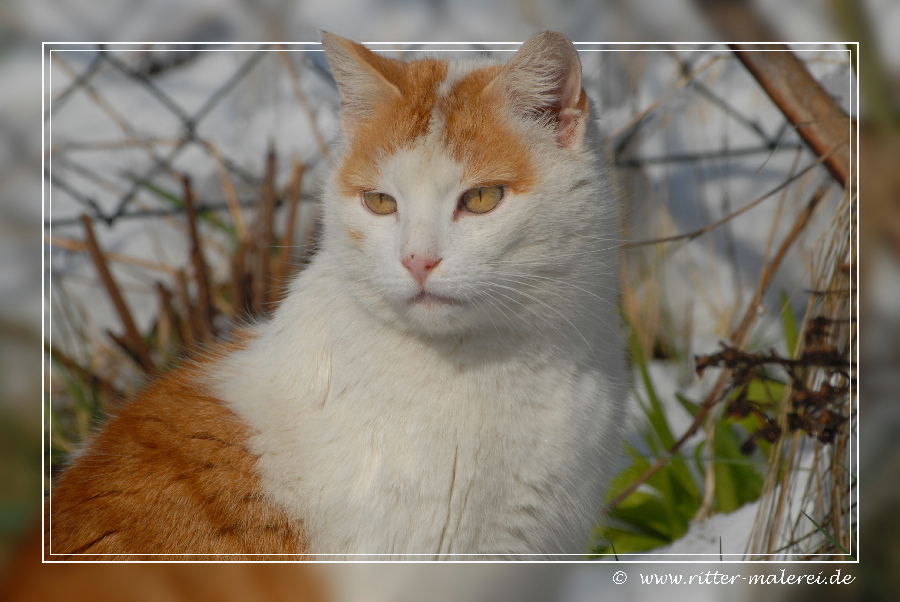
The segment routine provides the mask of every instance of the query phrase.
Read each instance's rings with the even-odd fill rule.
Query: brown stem
[[[177,295],[182,306],[184,318],[180,324],[183,343],[187,349],[193,348],[197,343],[197,335],[195,331],[195,326],[197,322],[196,311],[191,302],[189,294],[186,273],[182,270],[178,270],[176,277],[176,287]]]
[[[280,295],[282,299],[287,289],[288,268],[293,254],[294,235],[305,167],[299,160],[294,165],[288,193],[288,211],[284,233],[280,241],[280,250],[279,261],[276,267],[275,281],[280,290]]]
[[[164,273],[170,276],[174,276],[176,270],[172,266],[135,257],[109,252],[103,253],[107,260],[139,267]],[[66,249],[70,251],[83,252],[87,251],[87,245],[82,241],[50,235],[44,237],[45,242],[58,247]]]
[[[86,245],[89,253],[97,269],[100,278],[120,318],[124,327],[129,348],[133,350],[138,364],[148,373],[155,373],[155,367],[145,340],[140,334],[135,323],[132,315],[122,295],[120,290],[109,269],[106,259],[97,242],[90,218],[86,215],[81,215],[86,234]]]
[[[323,157],[329,157],[329,150],[327,144],[315,118],[315,115],[307,97],[301,86],[298,73],[283,45],[279,44],[275,47],[279,49],[278,54],[279,58],[285,66],[292,82],[295,94],[308,118],[314,136],[320,151]]]
[[[247,245],[240,243],[238,247],[232,256],[231,261],[231,284],[232,306],[232,317],[236,318],[249,313],[248,295],[247,290],[248,286],[247,277],[245,266],[247,250]]]
[[[815,209],[825,194],[825,187],[819,187],[808,202],[806,206],[796,218],[792,227],[776,254],[763,271],[752,299],[742,321],[732,335],[732,340],[737,347],[743,347],[749,337],[750,331],[755,323],[758,316],[756,309],[760,302],[764,293],[790,247],[808,223]]]
[[[274,229],[273,225],[275,202],[275,183],[276,157],[274,147],[270,146],[267,156],[266,165],[266,173],[260,189],[257,213],[255,250],[256,250],[256,266],[253,273],[254,281],[252,306],[255,316],[268,310],[268,304],[271,299],[270,291],[272,284],[270,276],[271,270],[271,249],[274,238]]]
[[[198,320],[196,331],[199,339],[203,341],[213,338],[215,334],[213,324],[214,309],[211,298],[208,267],[203,252],[203,246],[200,240],[192,186],[189,176],[183,175],[182,180],[184,191],[184,202],[189,229],[189,235],[191,242],[190,257],[197,285],[198,301],[195,309]]]
[[[161,283],[157,282],[156,288],[160,303],[159,332],[159,349],[164,350],[168,355],[172,350],[171,341],[172,333],[180,333],[180,325],[172,304],[172,293]]]
[[[211,142],[206,142],[206,146],[215,160],[220,182],[237,235],[239,241],[246,242],[247,230],[238,198],[224,162],[216,146]]]
[[[851,176],[850,141],[855,124],[833,99],[810,74],[801,61],[784,44],[754,45],[730,44],[733,52],[755,78],[816,155],[822,156],[832,148],[841,147],[824,162],[838,183],[845,187],[852,186]]]
[[[99,376],[87,368],[81,365],[63,352],[48,343],[44,343],[44,349],[45,353],[49,353],[52,358],[60,364],[67,370],[76,374],[80,379],[91,387],[95,387],[108,396],[115,402],[126,399],[126,394],[117,388],[107,380]]]
[[[773,195],[799,179],[819,164],[826,162],[831,155],[839,148],[835,147],[799,172],[763,195],[736,211],[713,223],[691,232],[654,239],[626,243],[623,248],[627,249],[654,244],[670,242],[687,239],[692,240],[724,224],[758,205]]]

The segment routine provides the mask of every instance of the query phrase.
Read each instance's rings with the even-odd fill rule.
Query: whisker
[[[567,286],[582,292],[591,296],[612,308],[617,309],[617,305],[612,301],[575,284],[563,280],[535,275],[501,273],[496,274],[504,281],[531,287],[536,289],[540,288],[536,284],[519,280],[519,278],[544,280],[550,282]],[[550,292],[568,300],[571,299],[559,293],[551,290]],[[612,291],[617,291],[616,287],[604,286],[602,288]]]
[[[591,345],[578,328],[562,313],[554,307],[531,295],[520,290],[502,285],[496,284],[493,286],[513,291],[525,296],[528,298],[550,310],[559,316],[572,327],[572,328],[579,336],[587,346],[589,350],[594,351]],[[523,304],[522,305],[527,308],[527,305]]]

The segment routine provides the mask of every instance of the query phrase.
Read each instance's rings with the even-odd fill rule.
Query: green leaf
[[[712,464],[716,478],[715,483],[716,511],[722,513],[729,513],[752,501],[756,500],[761,494],[763,486],[763,478],[752,465],[746,464],[740,450],[740,443],[733,429],[727,423],[718,423],[713,439],[713,448],[714,460]],[[742,462],[731,461],[740,459]]]
[[[631,329],[630,344],[632,356],[639,370],[646,393],[649,405],[646,409],[647,417],[653,432],[662,448],[667,449],[674,445],[675,441],[667,422],[661,403],[650,375],[646,360],[640,347],[635,331]],[[653,441],[648,441],[654,449],[657,449]]]
[[[788,355],[792,357],[797,347],[798,335],[798,331],[796,319],[791,309],[788,295],[784,291],[781,294],[781,313],[784,331],[785,339]]]
[[[597,554],[628,554],[645,552],[668,544],[670,541],[665,539],[627,531],[612,529],[605,535],[605,539],[598,544],[592,549],[592,553]]]
[[[749,400],[762,407],[777,407],[784,394],[785,384],[778,380],[762,375],[758,375],[749,382],[747,389],[747,396]]]
[[[696,418],[700,408],[700,404],[694,402],[684,396],[680,394],[676,393],[675,396],[682,406],[692,417]]]
[[[642,491],[633,493],[609,518],[611,527],[658,538],[664,541],[671,541],[680,534],[680,529],[672,522],[667,502],[658,494]]]
[[[649,404],[645,409],[653,436],[644,436],[651,449],[660,458],[676,443],[670,427],[661,402],[649,372],[645,357],[642,352],[635,331],[631,328],[630,345],[633,359],[639,370],[647,395]],[[697,497],[699,493],[693,476],[684,460],[678,456],[669,460],[665,468],[672,475],[671,492],[677,491],[691,498]],[[660,485],[664,495],[670,490],[669,483],[663,481]],[[675,501],[685,499],[679,496]]]
[[[614,542],[618,553],[632,553],[645,551],[670,543],[684,534],[700,503],[699,493],[685,465],[679,471],[673,463],[684,463],[684,457],[672,459],[638,489],[622,501],[601,526],[597,534],[597,543],[593,549],[595,553],[610,553],[610,542]],[[630,465],[612,480],[609,493],[610,500],[619,494],[650,468],[652,459],[643,456],[632,446],[626,444],[626,450],[632,461]],[[688,482],[683,481],[681,471],[688,473]]]

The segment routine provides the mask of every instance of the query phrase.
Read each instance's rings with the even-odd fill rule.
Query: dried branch
[[[843,144],[843,151],[832,156],[825,165],[842,186],[853,185],[849,143],[856,125],[812,76],[786,45],[774,43],[778,40],[773,28],[763,19],[752,3],[745,0],[722,2],[714,0],[696,0],[697,5],[715,27],[721,31],[724,38],[741,42],[773,42],[765,45],[735,43],[730,46],[735,55],[755,78],[815,153],[821,155],[830,149]]]
[[[829,156],[824,164],[843,187],[854,185],[851,179],[850,141],[854,124],[847,115],[813,77],[787,46],[782,44],[760,45],[731,44],[734,53],[756,79],[786,117],[796,128],[799,134],[817,155],[823,155],[836,148],[841,149]]]
[[[252,274],[253,280],[252,311],[257,315],[267,310],[270,299],[271,277],[271,251],[274,239],[274,213],[276,197],[275,182],[277,161],[274,147],[270,145],[266,159],[266,172],[259,191],[259,203],[257,211],[253,248],[255,261]]]
[[[722,225],[753,208],[797,180],[818,165],[826,161],[838,148],[834,148],[800,171],[760,197],[736,211],[713,223],[692,232],[653,239],[626,243],[622,248],[629,249],[654,244],[670,242],[687,239],[692,240]]]
[[[804,229],[820,201],[825,195],[825,187],[819,187],[813,194],[806,206],[796,218],[793,226],[772,260],[768,264],[762,274],[748,308],[740,324],[733,334],[732,339],[737,345],[743,347],[749,337],[750,332],[759,314],[755,310],[759,304],[774,275],[784,258],[788,250],[800,233]]]
[[[249,290],[252,284],[249,274],[246,273],[246,265],[247,245],[240,244],[232,256],[230,265],[231,273],[232,318],[236,319],[243,315],[250,314]]]
[[[106,259],[117,262],[163,273],[174,277],[177,270],[172,266],[165,264],[151,261],[132,256],[109,252],[105,254]],[[48,244],[76,252],[86,252],[88,249],[87,244],[83,241],[59,237],[51,235],[46,235],[44,241]]]
[[[108,381],[87,368],[81,365],[63,352],[46,341],[44,344],[44,351],[67,370],[74,373],[85,383],[89,386],[97,389],[110,398],[114,402],[118,402],[127,398],[126,394]]]
[[[172,334],[176,332],[180,333],[181,328],[179,319],[175,313],[172,303],[172,293],[161,283],[157,282],[156,286],[157,294],[159,299],[160,307],[158,322],[158,348],[168,352],[171,348]]]
[[[212,142],[207,141],[206,146],[216,163],[218,174],[223,192],[226,198],[230,214],[240,241],[246,241],[247,234],[247,230],[239,202],[236,195],[234,187],[229,175],[222,157],[217,148]]]
[[[312,131],[322,156],[326,158],[329,157],[329,150],[327,144],[315,118],[315,114],[302,88],[297,70],[284,48],[282,44],[275,45],[279,50],[277,54],[287,70],[292,82],[294,91],[297,98],[307,116]]]
[[[85,215],[81,217],[86,233],[86,246],[95,265],[101,280],[121,320],[125,330],[128,347],[132,350],[138,363],[147,373],[151,374],[155,372],[155,367],[146,342],[140,334],[122,294],[109,269],[105,257],[96,240],[91,220]]]
[[[641,157],[615,157],[615,167],[622,168],[638,168],[646,165],[680,163],[696,163],[702,161],[726,161],[736,157],[763,154],[771,154],[775,152],[794,150],[804,147],[798,144],[778,144],[776,140],[759,146],[736,148],[730,148],[725,151],[715,150],[692,153],[680,153],[657,156]]]
[[[195,309],[198,320],[196,331],[201,341],[205,341],[215,337],[215,332],[213,324],[214,310],[211,299],[209,275],[208,267],[203,252],[203,248],[198,230],[193,191],[189,176],[183,175],[181,179],[184,187],[184,204],[188,221],[191,244],[190,256],[195,278],[197,284],[198,300]]]
[[[187,276],[183,270],[179,270],[176,274],[176,293],[184,312],[184,318],[181,322],[181,331],[183,344],[188,350],[194,347],[197,343],[197,334],[195,331],[194,326],[197,322],[196,310],[190,300],[187,281]]]
[[[746,42],[778,42],[776,34],[770,24],[766,22],[754,8],[754,3],[750,0],[732,0],[728,1],[716,0],[694,0],[695,4],[706,16],[716,28],[720,30],[725,39]]]
[[[284,233],[280,241],[280,252],[279,261],[275,270],[275,281],[281,292],[282,298],[287,286],[288,269],[291,259],[294,240],[294,233],[301,194],[305,167],[303,163],[295,161],[288,191],[288,213]]]
[[[66,141],[57,143],[50,146],[50,154],[55,156],[73,151],[97,151],[131,149],[129,148],[152,146],[171,146],[179,143],[179,139],[175,138],[171,138],[140,136],[135,136],[134,138],[110,140],[103,140],[83,142],[77,141]]]

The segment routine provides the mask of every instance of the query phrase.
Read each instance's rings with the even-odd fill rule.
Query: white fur
[[[460,180],[464,169],[442,150],[438,124],[430,137],[384,161],[380,190],[397,198],[398,212],[379,216],[366,210],[358,198],[343,198],[332,180],[324,192],[324,234],[321,249],[270,322],[260,326],[250,348],[226,358],[214,378],[216,391],[253,428],[252,451],[258,455],[262,483],[269,497],[303,523],[315,554],[421,554],[436,558],[448,554],[584,554],[616,457],[624,415],[624,364],[616,311],[615,213],[592,152],[558,148],[552,136],[538,139],[534,125],[520,124],[539,160],[538,184],[525,195],[508,195],[488,214],[452,216],[460,194],[474,184]],[[443,259],[425,283],[429,292],[461,302],[427,306],[408,302],[420,289],[400,262],[405,253],[424,253]],[[356,247],[347,234],[348,226],[365,234],[365,242]]]

